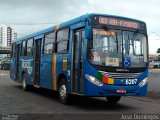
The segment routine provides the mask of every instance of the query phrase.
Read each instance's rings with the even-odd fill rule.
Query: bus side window
[[[26,41],[24,41],[22,42],[21,51],[21,56],[26,56]]]
[[[68,45],[69,47],[69,29],[67,28],[68,29],[63,29],[59,31],[58,30],[57,37],[57,53],[67,53],[69,48]]]
[[[29,39],[28,41],[27,39],[27,56],[32,56],[32,52],[33,44],[33,39]]]
[[[45,35],[45,37],[43,45],[43,54],[46,54],[44,55],[48,54],[52,54],[54,47],[53,49],[53,45],[55,42],[55,32],[51,32],[51,33]]]

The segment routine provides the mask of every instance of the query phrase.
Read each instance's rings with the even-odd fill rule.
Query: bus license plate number
[[[126,79],[126,85],[135,85],[137,83],[137,79]]]

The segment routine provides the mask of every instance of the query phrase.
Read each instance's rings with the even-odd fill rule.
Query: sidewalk
[[[150,71],[148,72],[156,73],[160,73],[160,69],[153,68],[148,70]]]
[[[160,69],[149,69],[149,77],[148,81],[149,79],[148,83],[149,81],[148,88],[148,93],[149,91],[148,95],[151,96],[150,92],[160,94]],[[156,96],[154,95],[156,94],[152,95],[152,96]]]
[[[157,93],[150,91],[147,92],[147,97],[149,97],[155,99],[159,99],[160,101],[160,93]]]

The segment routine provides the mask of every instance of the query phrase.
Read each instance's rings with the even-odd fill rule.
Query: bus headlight
[[[85,74],[85,76],[89,81],[98,86],[102,86],[104,84],[96,78],[88,74]]]
[[[141,87],[143,87],[148,81],[148,77],[147,77],[143,79],[138,85]]]

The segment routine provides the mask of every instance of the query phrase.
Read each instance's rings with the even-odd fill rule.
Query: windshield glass
[[[120,31],[116,30],[113,30],[107,31],[103,29],[93,29],[93,42],[91,39],[89,42],[89,56],[88,56],[90,61],[94,64],[100,65],[115,66],[120,66],[120,65],[122,61],[122,44],[122,39]]]
[[[142,34],[133,32],[116,30],[111,30],[97,29],[93,29],[93,40],[89,40],[88,51],[88,58],[91,63],[96,65],[109,66],[114,66],[135,67],[143,67],[147,65],[147,47],[146,36]]]
[[[130,66],[129,64],[128,66],[138,67],[145,66],[147,65],[147,49],[146,36],[142,34],[133,32],[125,31],[123,33],[123,46],[124,60],[126,57],[126,59],[128,58],[130,62]]]

